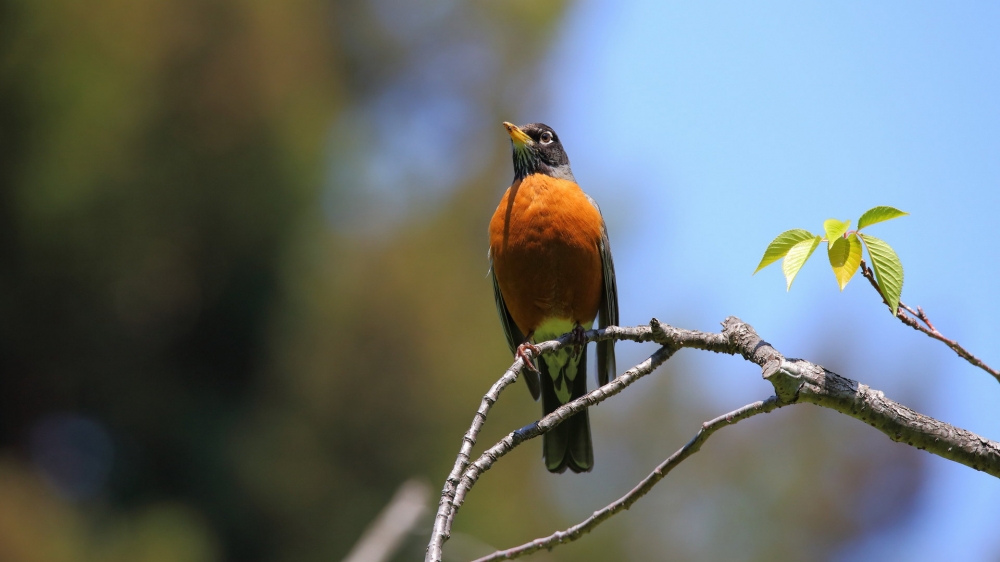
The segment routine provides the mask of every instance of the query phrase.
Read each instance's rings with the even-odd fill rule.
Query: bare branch
[[[949,339],[944,336],[935,328],[922,308],[918,306],[915,310],[900,301],[896,317],[904,324],[931,337],[945,344],[961,357],[973,365],[987,372],[1000,382],[1000,371],[994,369],[970,353],[954,340]],[[860,264],[860,269],[863,275],[883,298],[883,302],[886,302],[877,283],[874,273],[867,265],[863,259]]]
[[[440,561],[442,555],[440,548],[447,539],[451,528],[450,521],[453,512],[452,504],[459,481],[469,462],[472,449],[484,424],[489,411],[498,399],[500,394],[506,387],[515,382],[524,365],[522,359],[517,358],[512,365],[484,396],[469,429],[464,436],[460,450],[452,470],[446,480],[441,495],[432,533],[432,539],[428,548],[427,559]],[[557,342],[547,342],[538,346],[540,352],[546,351],[548,347],[558,346]]]
[[[723,427],[731,425],[758,414],[769,412],[784,405],[778,402],[777,397],[773,396],[764,401],[758,401],[704,423],[695,436],[685,445],[670,456],[634,488],[624,496],[595,513],[582,522],[567,529],[508,550],[498,551],[474,561],[475,562],[488,562],[518,558],[544,548],[550,549],[556,545],[574,541],[592,530],[618,512],[627,509],[650,490],[674,468],[687,458],[700,450],[701,445],[714,433]]]
[[[505,388],[516,381],[518,375],[524,367],[523,361],[518,358],[496,383],[484,397],[469,429],[463,437],[462,445],[452,470],[445,482],[441,495],[430,542],[425,560],[437,562],[441,561],[443,544],[448,540],[456,507],[455,500],[460,481],[469,463],[472,448],[491,408]],[[660,324],[654,319],[649,326],[627,327],[611,327],[602,331],[591,331],[586,333],[587,341],[614,337],[619,340],[644,341],[652,341],[654,330],[651,326],[655,325],[659,330]],[[566,335],[559,339],[538,344],[539,354],[555,351],[570,343],[570,337]],[[690,332],[708,337],[713,335]],[[459,499],[458,506],[463,501]]]
[[[676,348],[663,346],[645,360],[607,384],[577,399],[565,404],[533,424],[512,432],[499,442],[482,454],[465,472],[459,485],[453,502],[452,517],[461,506],[467,493],[483,473],[491,468],[495,462],[526,440],[531,439],[549,431],[576,413],[602,402],[606,399],[617,394],[642,377],[648,374],[665,361],[675,352]]]
[[[389,559],[398,549],[404,538],[413,529],[428,510],[431,491],[430,486],[420,479],[410,479],[403,483],[386,506],[364,532],[359,540],[342,562],[383,562]]]
[[[663,346],[646,360],[608,384],[563,406],[537,422],[513,432],[485,452],[472,464],[468,464],[469,454],[488,411],[501,390],[514,381],[521,367],[520,360],[516,361],[485,397],[463,444],[462,450],[443,492],[426,560],[440,562],[444,543],[450,533],[454,516],[468,492],[482,474],[501,457],[524,441],[545,433],[575,413],[601,402],[650,372],[681,348],[692,348],[741,356],[761,367],[765,379],[773,384],[778,401],[783,405],[799,402],[808,402],[832,409],[870,424],[889,437],[1000,478],[1000,444],[916,412],[885,397],[883,393],[804,360],[788,359],[759,337],[751,326],[734,317],[724,320],[722,333],[709,333],[680,329],[662,324],[654,318],[649,325],[626,328],[612,326],[605,329],[588,331],[584,336],[587,342],[608,339],[657,342]],[[540,354],[553,351],[569,343],[569,335],[540,345]]]
[[[762,367],[764,378],[772,383],[779,398],[785,402],[803,401],[830,408],[871,425],[893,439],[1000,478],[1000,444],[922,414],[889,399],[881,392],[801,359],[786,359],[768,343],[762,340],[751,327],[735,317],[729,317],[723,322],[724,332],[737,347],[744,358]]]

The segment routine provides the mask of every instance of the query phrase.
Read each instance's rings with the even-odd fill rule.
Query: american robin
[[[571,346],[539,358],[536,369],[524,352],[535,342],[553,339],[571,331],[578,339],[592,326],[597,315],[601,328],[618,323],[617,287],[606,226],[596,202],[580,189],[571,171],[569,160],[554,129],[537,122],[520,127],[504,122],[513,145],[514,181],[502,198],[489,226],[491,273],[498,312],[511,352],[525,359],[534,371],[525,370],[525,380],[534,399],[542,398],[543,415],[586,393],[586,346]],[[593,451],[587,410],[579,412],[543,436],[543,454],[547,470],[561,474],[567,467],[574,472],[587,472],[593,468]],[[597,342],[597,375],[601,386],[615,375],[614,341]]]

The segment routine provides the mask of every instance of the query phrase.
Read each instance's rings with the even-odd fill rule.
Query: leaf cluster
[[[859,268],[862,260],[863,246],[867,249],[877,281],[878,286],[893,315],[897,313],[903,282],[903,267],[896,253],[886,242],[860,231],[870,225],[900,217],[909,214],[889,206],[877,206],[867,211],[859,218],[857,229],[849,231],[851,220],[844,222],[832,218],[823,222],[825,238],[803,229],[792,229],[779,234],[768,246],[754,273],[783,258],[782,268],[786,281],[786,290],[790,290],[793,281],[804,264],[822,242],[826,241],[829,261],[841,292]]]

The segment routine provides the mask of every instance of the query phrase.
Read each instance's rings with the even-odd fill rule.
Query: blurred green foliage
[[[480,397],[509,362],[486,276],[485,226],[510,174],[508,148],[500,123],[546,95],[537,71],[566,8],[561,2],[314,1],[161,0],[97,2],[0,0],[0,545],[0,559],[39,561],[339,560],[403,480],[417,475],[439,487]],[[798,423],[749,424],[739,438],[713,445],[661,489],[643,518],[622,516],[584,540],[536,559],[658,559],[672,536],[674,559],[774,559],[776,537],[797,537],[778,558],[809,559],[865,532],[856,515],[874,510],[879,522],[893,518],[864,502],[906,503],[918,485],[921,467],[912,454],[805,409],[791,414]],[[545,473],[536,447],[524,446],[484,477],[459,515],[451,555],[470,556],[549,533],[615,498],[688,437],[702,420],[717,415],[665,374],[652,378],[628,419],[614,419],[596,432],[604,472],[562,481]],[[486,445],[539,414],[526,391],[512,389],[494,411],[480,442]],[[887,495],[872,486],[886,464],[905,474]],[[421,528],[398,558],[421,557],[427,532]]]

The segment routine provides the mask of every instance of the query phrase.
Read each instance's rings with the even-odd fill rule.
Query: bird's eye
[[[551,133],[547,131],[544,131],[540,136],[540,142],[543,144],[548,144],[552,142],[553,138]]]

